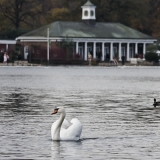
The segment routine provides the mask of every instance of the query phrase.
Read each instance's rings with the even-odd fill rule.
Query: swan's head
[[[57,113],[62,114],[60,113],[65,113],[65,109],[62,107],[58,107],[56,108],[55,108],[53,112],[50,114],[56,114]]]

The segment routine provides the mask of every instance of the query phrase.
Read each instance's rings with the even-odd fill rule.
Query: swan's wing
[[[82,130],[82,125],[80,121],[76,118],[75,118],[71,120],[72,125],[73,124],[71,127],[67,128],[72,131],[72,136],[73,134],[76,138],[77,136],[79,140]]]
[[[73,124],[71,123],[65,119],[64,120],[61,127],[65,129],[67,129]]]
[[[73,124],[67,129],[61,128],[60,135],[61,140],[79,140],[80,138],[80,137],[82,130],[82,125],[78,119],[75,118],[71,120],[71,124]]]

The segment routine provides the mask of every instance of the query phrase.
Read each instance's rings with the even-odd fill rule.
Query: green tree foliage
[[[0,23],[1,21],[0,29],[0,33],[4,32],[8,28],[10,29],[31,30],[44,25],[57,21],[81,21],[82,11],[81,6],[85,4],[88,0],[81,0],[77,1],[73,0],[0,0]],[[160,32],[159,28],[160,24],[160,0],[90,0],[96,7],[96,20],[99,22],[118,22],[138,30],[142,32],[152,36],[160,39]]]
[[[20,35],[21,35],[27,32],[28,31],[30,30],[13,29],[6,29],[4,33],[3,31],[0,35],[0,39],[14,39]]]
[[[56,21],[67,21],[69,19],[70,13],[69,9],[65,8],[54,8],[56,9],[52,9],[49,13],[48,11],[47,20],[49,23]]]
[[[145,55],[145,57],[146,61],[153,62],[158,62],[159,61],[159,57],[157,53],[153,52],[147,52]]]
[[[159,45],[159,43],[155,44],[152,44],[148,45],[146,49],[148,53],[149,52],[154,52],[158,50],[160,50]]]
[[[157,37],[155,38],[160,38],[160,32],[159,27],[160,23],[159,18],[160,20],[160,0],[148,0],[148,4],[149,8],[147,18],[148,16],[149,21],[148,22],[148,28],[150,28],[152,32],[152,36]]]
[[[63,39],[60,43],[59,41],[59,45],[63,48],[68,48],[72,49],[74,45],[74,42],[72,41],[73,40],[66,37],[67,38]]]
[[[73,43],[72,39],[70,39],[67,37],[65,38],[61,41],[56,43],[57,45],[58,46],[65,49],[67,54],[67,58],[71,58],[73,56],[73,52],[74,42]]]

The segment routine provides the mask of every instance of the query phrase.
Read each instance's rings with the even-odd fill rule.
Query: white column
[[[96,42],[94,42],[93,45],[93,58],[96,59]]]
[[[79,54],[81,53],[78,53],[79,51],[78,50],[79,46],[79,42],[76,42],[76,55],[77,53]]]
[[[83,60],[87,61],[88,54],[87,51],[87,42],[85,42],[85,59]]]
[[[105,43],[103,41],[102,43],[102,61],[104,61],[104,47]]]
[[[144,43],[143,46],[143,55],[145,55],[146,51],[146,43]]]
[[[111,41],[110,46],[110,60],[113,60],[113,43]]]
[[[8,44],[6,44],[6,51],[8,51]]]
[[[130,43],[127,43],[127,60],[128,62],[130,57],[129,56],[129,49]]]
[[[50,44],[49,35],[49,27],[47,30],[47,55],[48,65],[49,63],[49,48]]]
[[[121,48],[121,43],[119,43],[119,52],[117,53],[119,53],[118,57],[119,55],[119,61],[121,61],[122,54],[121,51],[122,51]]]
[[[138,45],[139,44],[135,43],[135,54],[139,55],[138,54]]]

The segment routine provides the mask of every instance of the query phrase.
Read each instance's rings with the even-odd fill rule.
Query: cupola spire
[[[82,19],[83,21],[92,22],[93,23],[94,22],[95,24],[96,18],[96,11],[95,13],[96,6],[92,4],[90,0],[86,0],[88,1],[82,6],[81,5],[82,11]]]

